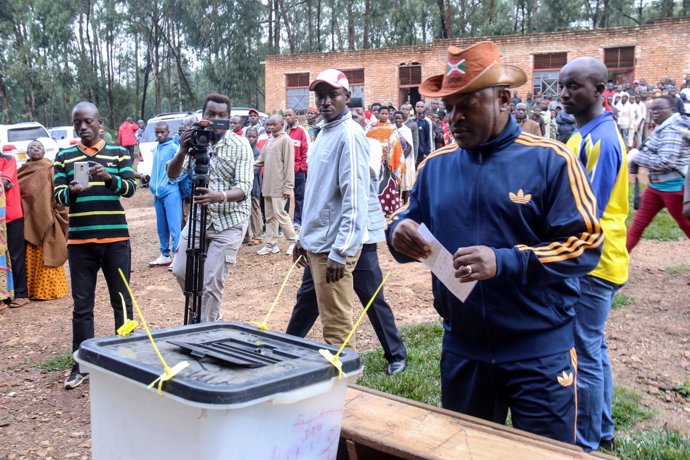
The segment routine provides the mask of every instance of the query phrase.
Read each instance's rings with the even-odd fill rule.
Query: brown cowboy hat
[[[445,74],[432,76],[422,83],[419,90],[422,95],[433,97],[441,97],[456,93],[463,94],[474,92],[488,87],[503,86],[514,88],[523,85],[527,79],[523,70],[516,66],[503,64],[499,49],[495,43],[488,41],[483,41],[464,49],[453,46],[448,46],[448,59]]]

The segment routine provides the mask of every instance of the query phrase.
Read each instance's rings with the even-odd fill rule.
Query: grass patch
[[[440,361],[443,330],[440,322],[401,328],[403,339],[408,351],[408,368],[403,372],[390,377],[384,373],[387,363],[381,350],[362,353],[362,361],[364,365],[364,374],[357,384],[436,406],[440,406],[441,402],[440,385]]]
[[[64,371],[70,369],[74,363],[71,352],[65,352],[54,357],[39,366],[42,373],[46,373],[58,371]]]
[[[624,306],[634,303],[634,299],[632,297],[622,294],[616,294],[613,300],[612,305],[612,310],[616,310],[621,308]]]
[[[690,264],[683,264],[679,265],[676,265],[664,268],[664,272],[667,274],[674,275],[682,273],[686,271],[690,270]]]
[[[8,370],[18,370],[27,367],[32,367],[36,366],[32,359],[28,358],[25,358],[7,367]]]
[[[408,351],[408,367],[406,371],[390,377],[385,374],[386,362],[380,350],[361,353],[362,361],[365,367],[363,377],[358,381],[360,385],[440,407],[440,359],[443,330],[440,323],[429,323],[402,328],[401,332]],[[624,460],[690,460],[690,438],[675,432],[664,430],[634,431],[634,426],[641,421],[651,418],[654,414],[653,410],[641,404],[642,395],[634,390],[618,386],[614,389],[613,402],[613,415],[616,425],[618,446],[615,454]],[[633,302],[631,298],[617,295],[623,299],[618,302],[623,305]],[[683,390],[676,391],[690,391],[690,380],[682,384]]]
[[[651,430],[632,433],[621,436],[617,439],[618,445],[615,453],[622,459],[627,460],[686,460],[690,458],[690,437],[682,435],[676,432],[665,430]]]
[[[653,410],[641,404],[642,395],[634,390],[623,387],[615,387],[613,397],[613,416],[617,430],[629,430],[638,423],[650,418],[655,414]]]
[[[674,219],[670,215],[666,209],[657,214],[643,234],[643,238],[648,240],[665,241],[677,241],[685,236],[678,226]],[[625,224],[629,228],[632,222],[632,218],[635,211],[633,207],[633,197],[634,183],[631,183],[629,189],[629,214]],[[642,193],[647,186],[644,184],[640,183],[640,193]]]
[[[675,391],[684,397],[689,398],[690,398],[690,379],[686,380],[681,384],[675,386],[674,389]]]

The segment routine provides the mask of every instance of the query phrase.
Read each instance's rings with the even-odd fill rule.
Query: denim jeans
[[[577,444],[587,451],[597,449],[601,440],[614,438],[614,423],[612,417],[612,401],[613,385],[611,368],[605,336],[605,326],[615,293],[620,286],[613,284],[592,276],[580,277],[581,299],[576,305],[575,344],[578,359],[577,372],[578,405],[577,426]]]

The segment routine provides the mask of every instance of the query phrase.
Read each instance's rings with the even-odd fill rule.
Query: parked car
[[[165,121],[168,125],[171,137],[176,133],[183,120],[188,116],[193,115],[197,120],[201,120],[201,110],[194,112],[186,112],[166,113],[157,115],[148,120],[139,144],[139,149],[142,159],[138,162],[137,171],[141,174],[150,175],[152,168],[153,151],[157,145],[157,141],[155,135],[155,125],[161,121]],[[245,125],[247,124],[249,108],[241,107],[231,109],[231,116],[238,115],[242,117]],[[259,112],[260,118],[262,122],[268,117],[265,113]]]
[[[168,125],[171,137],[175,134],[185,118],[192,115],[199,121],[201,118],[201,111],[194,113],[188,112],[166,113],[157,115],[148,120],[139,144],[140,160],[137,167],[137,172],[146,175],[150,175],[152,170],[153,151],[157,145],[157,141],[155,135],[155,127],[158,122],[165,121]]]
[[[59,149],[64,149],[80,143],[80,139],[77,134],[75,129],[71,126],[60,126],[49,129],[48,132],[53,140],[55,140],[58,145]]]
[[[28,159],[26,153],[29,143],[37,138],[45,145],[45,158],[53,161],[59,149],[57,143],[50,137],[44,126],[36,122],[25,122],[8,125],[0,125],[0,148],[3,154],[15,156],[18,167]]]

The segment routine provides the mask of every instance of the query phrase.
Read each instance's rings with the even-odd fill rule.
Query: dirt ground
[[[690,378],[690,241],[663,243],[642,241],[632,256],[630,283],[620,292],[633,301],[612,313],[607,327],[616,384],[634,388],[644,393],[643,403],[656,409],[656,417],[645,423],[646,427],[666,427],[690,434],[690,399],[683,397],[672,388]],[[67,392],[62,388],[65,372],[42,373],[38,366],[69,350],[71,342],[71,300],[69,296],[58,301],[32,302],[28,307],[0,312],[0,447],[0,459],[47,458],[90,458],[89,384]],[[132,237],[132,288],[151,328],[182,325],[184,299],[171,273],[164,268],[149,268],[147,263],[159,255],[151,193],[141,189],[132,199],[124,200]],[[243,246],[236,265],[227,279],[222,311],[224,321],[261,321],[271,305],[290,266],[290,258],[284,254],[261,257],[255,254],[255,247]],[[380,246],[379,253],[384,273],[393,273],[386,287],[386,297],[393,307],[400,326],[438,320],[431,304],[430,275],[421,264],[399,265],[392,258],[385,247]],[[285,330],[301,275],[294,272],[269,322],[273,330]],[[102,276],[98,283],[96,310],[96,335],[112,334],[112,316]],[[379,345],[366,319],[356,335],[360,349],[374,349]],[[316,326],[309,338],[319,339],[321,330]]]

